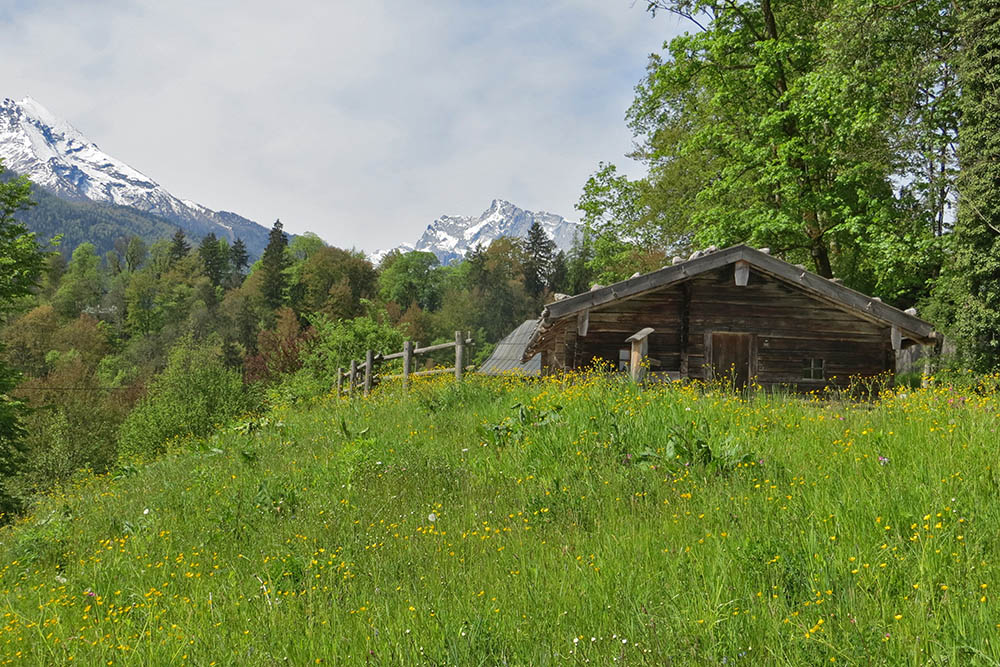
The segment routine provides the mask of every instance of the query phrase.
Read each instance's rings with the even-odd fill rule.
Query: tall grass
[[[993,664],[1000,660],[997,565],[1000,478],[996,462],[998,399],[992,388],[941,386],[883,394],[879,402],[855,404],[756,394],[738,396],[710,387],[658,387],[642,390],[613,378],[586,375],[527,383],[512,378],[418,381],[409,394],[385,385],[367,399],[326,398],[235,424],[208,438],[180,443],[156,462],[81,481],[42,502],[31,517],[0,532],[1,651],[6,660],[42,664],[481,664],[618,663],[629,664]]]

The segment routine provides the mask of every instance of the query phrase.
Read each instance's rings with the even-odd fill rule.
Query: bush
[[[324,383],[327,389],[334,383],[337,369],[349,367],[351,360],[363,361],[367,350],[390,353],[402,350],[404,336],[400,331],[390,325],[368,316],[359,317],[349,320],[333,320],[322,315],[317,315],[312,318],[311,323],[315,331],[314,337],[309,343],[302,358],[302,368],[314,378]]]
[[[207,435],[216,425],[255,408],[255,402],[245,389],[239,373],[226,367],[220,343],[216,340],[197,345],[187,338],[181,340],[171,351],[166,369],[152,381],[148,395],[128,416],[122,426],[119,438],[119,458],[135,456],[151,457],[163,452],[167,441],[178,437]]]

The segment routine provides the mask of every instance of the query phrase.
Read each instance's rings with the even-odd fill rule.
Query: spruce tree
[[[523,243],[525,258],[524,270],[525,274],[525,288],[530,295],[535,296],[540,295],[548,284],[548,279],[552,264],[555,245],[536,220],[529,229],[528,234]]]
[[[282,225],[279,218],[274,224],[269,234],[269,240],[261,260],[261,268],[262,274],[261,289],[264,300],[270,309],[276,309],[283,304],[287,283],[286,271],[290,263],[286,254],[286,249],[288,244],[287,235],[283,232]]]
[[[960,130],[960,152],[959,205],[954,237],[955,248],[954,275],[958,282],[956,327],[961,351],[973,367],[984,370],[1000,364],[1000,6],[993,0],[967,0],[961,20],[962,55],[959,66],[962,89],[962,124]]]
[[[214,233],[209,233],[202,241],[199,247],[199,255],[202,261],[205,273],[212,285],[217,287],[221,285],[226,274],[229,263],[229,258],[222,251],[219,241]]]
[[[568,275],[569,269],[566,254],[560,249],[555,255],[553,259],[547,281],[552,291],[557,292],[565,292],[568,288]]]
[[[249,265],[249,256],[244,242],[238,237],[231,246],[229,260],[232,273],[232,281],[234,285],[238,285],[242,280],[244,274],[243,272]]]
[[[172,238],[169,254],[170,262],[171,266],[182,259],[187,256],[191,248],[186,240],[184,230],[178,228]]]

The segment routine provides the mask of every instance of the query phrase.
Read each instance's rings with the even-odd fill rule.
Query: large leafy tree
[[[59,288],[53,298],[53,305],[61,315],[68,318],[75,317],[85,309],[95,307],[100,301],[104,288],[105,277],[100,268],[100,260],[93,244],[83,243],[74,250],[67,270],[63,277]]]
[[[379,295],[383,300],[396,302],[404,309],[415,303],[422,309],[429,310],[437,309],[441,305],[443,273],[437,258],[432,252],[412,251],[405,253],[392,253],[382,261],[378,278]]]
[[[28,233],[25,227],[16,221],[15,214],[30,204],[30,184],[25,176],[5,181],[0,180],[0,318],[4,318],[15,306],[19,300],[28,295],[38,282],[43,268],[43,256],[33,234]],[[0,482],[16,470],[24,433],[19,421],[22,404],[9,396],[18,379],[18,374],[0,362]],[[0,487],[0,513],[8,513],[15,508],[12,500],[5,488]],[[0,176],[4,166],[0,161]]]
[[[944,225],[930,213],[946,206],[948,196],[949,134],[940,128],[954,127],[953,86],[949,87],[947,67],[927,61],[927,53],[937,54],[949,40],[951,9],[945,0],[917,0],[887,7],[872,0],[654,0],[648,4],[652,12],[667,11],[690,18],[692,31],[670,40],[663,55],[653,55],[627,119],[638,140],[636,156],[648,163],[650,174],[630,191],[611,174],[598,174],[581,204],[624,205],[627,216],[614,216],[637,239],[650,239],[662,248],[692,235],[697,245],[744,243],[765,246],[791,261],[807,261],[821,276],[839,275],[853,285],[899,300],[912,300],[941,262],[935,235]],[[930,163],[947,165],[935,191],[918,176]],[[609,189],[607,197],[592,190]]]
[[[959,210],[955,228],[954,276],[958,284],[956,329],[960,336],[968,359],[974,366],[984,369],[997,365],[1000,360],[1000,6],[991,0],[968,0],[965,4],[961,24],[962,55],[960,65],[962,93],[961,166]]]

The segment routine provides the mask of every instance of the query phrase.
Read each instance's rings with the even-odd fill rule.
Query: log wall
[[[628,347],[624,340],[645,326],[656,330],[649,337],[649,355],[653,371],[666,371],[697,379],[707,378],[706,332],[736,332],[753,334],[752,373],[762,386],[789,385],[805,391],[829,384],[846,386],[851,376],[873,376],[895,368],[888,327],[883,327],[751,268],[747,286],[736,286],[732,265],[681,283],[601,306],[590,311],[587,336],[578,336],[575,315],[558,322],[544,335],[544,345],[551,370],[581,368],[599,359],[618,367],[619,351]],[[804,380],[803,367],[810,358],[824,359],[825,380]]]

